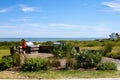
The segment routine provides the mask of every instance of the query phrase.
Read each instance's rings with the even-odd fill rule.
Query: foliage
[[[108,57],[109,57],[113,58],[115,55],[115,53],[111,52],[109,52],[105,55]]]
[[[106,43],[103,50],[104,51],[104,55],[105,55],[109,52],[111,52],[113,47],[113,43]]]
[[[54,56],[56,58],[60,58],[64,56],[64,53],[61,47],[60,46],[56,46],[56,48],[55,46],[51,52]]]
[[[53,42],[52,41],[49,41],[41,43],[41,45],[50,46],[54,45],[53,44]]]
[[[5,41],[4,42],[0,42],[0,49],[8,49],[13,46],[20,46],[21,44],[21,42],[19,41],[15,42],[13,41],[9,42]]]
[[[50,66],[55,67],[59,67],[60,65],[60,61],[56,59],[53,59],[50,64]]]
[[[11,50],[6,49],[0,49],[0,60],[3,56],[7,56],[11,54],[10,53],[9,51]]]
[[[116,40],[112,41],[114,40],[106,39],[99,39],[95,40],[87,40],[89,41],[85,40],[84,41],[70,40],[62,40],[58,42],[65,43],[69,43],[73,45],[74,46],[87,47],[97,47],[100,46],[98,47],[102,46],[107,45],[105,44],[109,43],[107,44],[112,43],[113,46],[120,46],[120,39]],[[9,47],[16,46],[20,46],[21,45],[21,41],[17,41],[15,42],[13,41],[9,42],[5,41],[4,42],[0,42],[0,49],[8,49]],[[53,44],[53,42],[52,41],[48,41],[46,42],[34,42],[34,44],[48,45],[47,46],[49,45],[50,46],[54,45]]]
[[[107,57],[116,58],[116,59],[120,59],[120,51],[119,50],[115,52],[110,52],[106,54]]]
[[[12,55],[14,61],[16,62],[15,65],[20,66],[20,54],[18,53]]]
[[[58,46],[54,47],[54,48],[51,52],[55,57],[56,58],[60,58],[67,57],[68,54],[70,54],[70,56],[75,56],[77,52],[74,48],[73,45],[72,45],[69,43],[63,43],[63,45],[62,46]]]
[[[97,70],[117,70],[117,65],[115,63],[111,62],[106,62],[102,63],[99,63],[97,66]]]
[[[0,70],[4,70],[8,68],[12,67],[16,65],[16,61],[14,60],[12,56],[4,56],[0,61]]]
[[[67,57],[67,55],[72,56],[76,54],[76,50],[74,48],[72,44],[68,43],[64,43],[63,47],[62,48],[63,52],[64,50],[64,56]]]
[[[48,69],[49,61],[47,59],[39,58],[29,58],[29,60],[28,58],[22,66],[22,69],[25,71],[33,71],[46,70]]]
[[[76,65],[76,61],[74,59],[68,58],[66,62],[66,67],[65,65],[66,69],[66,70],[75,69]]]
[[[96,67],[97,64],[101,61],[102,55],[98,53],[94,53],[86,51],[82,52],[80,52],[76,57],[77,63],[77,67],[80,68],[91,68]]]

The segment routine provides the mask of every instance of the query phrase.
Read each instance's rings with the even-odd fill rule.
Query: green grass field
[[[0,49],[0,58],[2,58],[4,56],[10,55],[10,53],[9,49]]]
[[[62,78],[66,79],[65,78],[69,79],[74,78],[119,78],[120,76],[120,71],[93,71],[95,70],[91,71],[92,70],[86,71],[88,70],[82,71],[75,70],[71,71],[73,70],[69,71],[64,70],[60,71],[45,71],[31,72],[20,72],[21,75],[25,75],[27,77],[31,78],[35,78],[50,79],[64,79]]]
[[[26,72],[16,71],[18,72],[14,71],[1,71],[0,74],[0,79],[73,79],[88,78],[120,78],[120,71],[96,71],[92,70],[94,71],[88,70],[90,71],[86,70],[85,71],[73,70],[66,70],[68,71],[64,70],[57,70],[53,71],[49,70],[48,71],[44,71],[30,72]],[[6,76],[6,74],[8,75],[10,76]]]

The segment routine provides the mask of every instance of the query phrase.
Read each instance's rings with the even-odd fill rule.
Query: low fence
[[[27,45],[26,52],[27,53],[35,52],[42,53],[51,53],[51,52],[54,48],[54,46],[41,46],[35,47],[37,46],[33,47],[28,47]],[[13,54],[17,52],[20,53],[22,53],[22,47],[14,46],[15,47],[10,47],[10,53]],[[73,47],[75,48],[78,53],[79,51],[79,47]]]

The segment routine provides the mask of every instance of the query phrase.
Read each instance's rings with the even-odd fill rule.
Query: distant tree
[[[116,32],[116,36],[118,39],[120,35],[117,33]]]

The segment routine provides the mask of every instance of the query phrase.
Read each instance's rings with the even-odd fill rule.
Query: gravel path
[[[33,52],[35,53],[27,54],[26,53],[27,57],[28,57],[32,58],[37,57],[45,58],[50,57],[54,56],[53,55],[49,53],[41,53]]]

